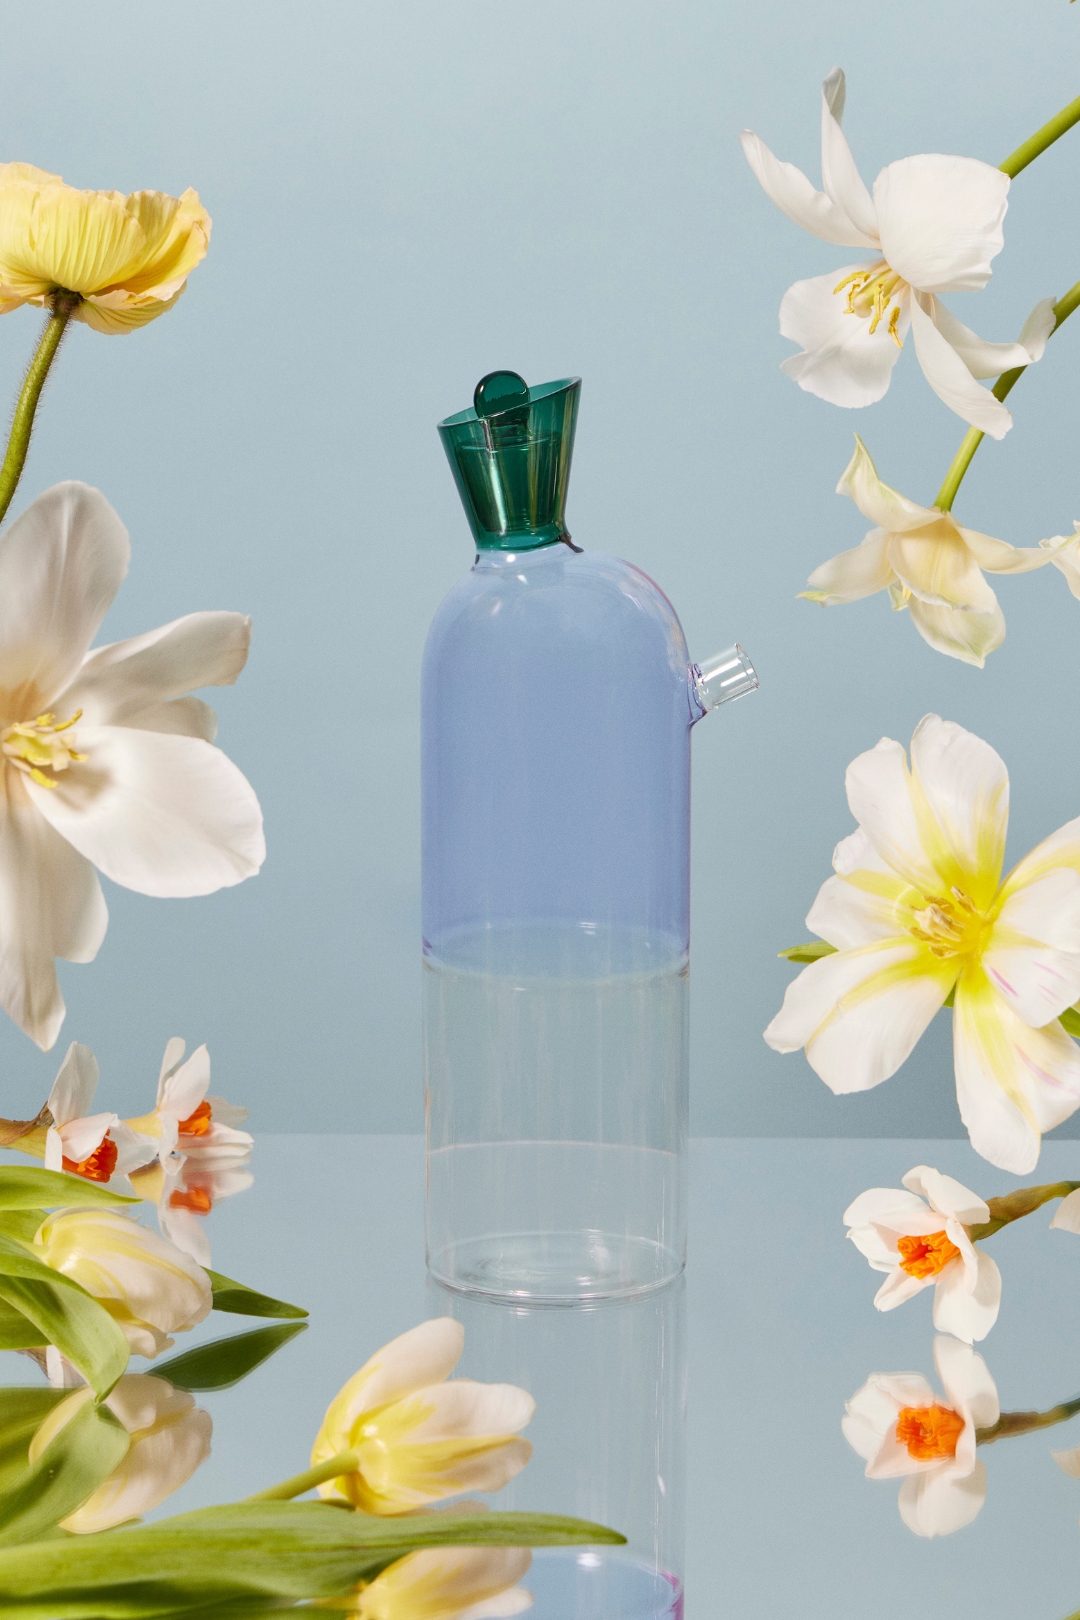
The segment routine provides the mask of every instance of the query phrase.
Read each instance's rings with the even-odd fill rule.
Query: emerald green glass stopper
[[[438,427],[478,549],[519,551],[571,538],[565,524],[565,505],[581,381],[575,377],[530,388],[514,371],[496,371],[482,378],[475,389],[473,406],[443,420]]]

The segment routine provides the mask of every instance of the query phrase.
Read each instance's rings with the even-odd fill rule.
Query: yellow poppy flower
[[[71,316],[106,334],[123,334],[145,324],[171,308],[185,288],[187,277],[206,254],[212,224],[195,191],[189,189],[178,199],[153,190],[130,193],[79,190],[64,183],[60,177],[22,163],[0,164],[0,313],[7,313],[25,303],[44,305],[60,292],[79,295]]]

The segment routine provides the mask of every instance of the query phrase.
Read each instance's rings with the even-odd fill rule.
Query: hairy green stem
[[[357,1471],[359,1467],[359,1458],[354,1450],[346,1450],[336,1454],[322,1463],[244,1499],[248,1502],[288,1500],[301,1495],[328,1480]]]
[[[1037,1431],[1066,1421],[1080,1411],[1080,1395],[1043,1412],[1026,1412],[1002,1413],[996,1423],[988,1427],[976,1429],[976,1444],[988,1444],[1000,1439]]]
[[[991,1218],[988,1222],[975,1224],[967,1228],[973,1242],[987,1238],[1006,1225],[1034,1211],[1053,1198],[1066,1196],[1080,1187],[1080,1181],[1062,1181],[1055,1183],[1017,1189],[1008,1194],[986,1200]]]
[[[59,292],[52,297],[50,314],[28,370],[16,404],[7,450],[0,471],[0,523],[6,514],[23,471],[41,391],[71,316],[80,301],[78,294]]]

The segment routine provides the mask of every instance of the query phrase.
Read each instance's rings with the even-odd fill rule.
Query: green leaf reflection
[[[196,1348],[154,1366],[153,1373],[167,1379],[179,1388],[189,1391],[222,1390],[239,1382],[292,1338],[307,1330],[308,1323],[299,1321],[279,1324],[228,1337]]]
[[[41,1538],[63,1518],[80,1506],[122,1461],[130,1446],[130,1435],[107,1408],[96,1406],[87,1391],[85,1402],[38,1456],[0,1497],[0,1548]]]

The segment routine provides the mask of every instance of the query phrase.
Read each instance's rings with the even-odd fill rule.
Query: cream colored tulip
[[[532,1554],[526,1549],[486,1547],[467,1548],[453,1547],[420,1550],[394,1563],[358,1592],[353,1613],[357,1620],[499,1620],[520,1614],[532,1606],[533,1596],[517,1584],[530,1568]]]

